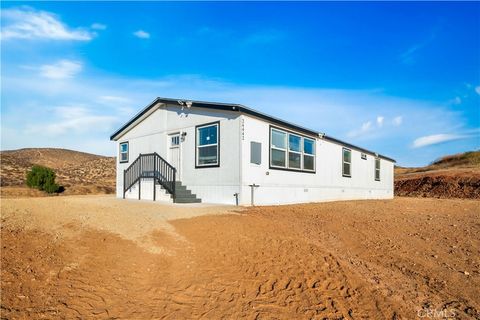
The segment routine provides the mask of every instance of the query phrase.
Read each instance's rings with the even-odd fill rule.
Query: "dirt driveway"
[[[242,210],[233,207],[209,206],[164,206],[148,202],[126,201],[103,196],[73,196],[67,197],[12,199],[1,199],[2,228],[1,274],[2,282],[1,316],[8,319],[45,318],[120,319],[176,319],[193,318],[216,319],[342,319],[409,319],[433,317],[480,318],[480,201],[400,198],[390,201],[359,201],[253,208]]]

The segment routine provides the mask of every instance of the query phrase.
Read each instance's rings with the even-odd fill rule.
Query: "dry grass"
[[[111,157],[105,157],[92,154],[63,149],[45,148],[31,148],[0,152],[1,162],[1,175],[2,197],[9,196],[22,196],[26,195],[35,196],[41,196],[46,194],[39,192],[34,192],[28,191],[25,186],[25,181],[26,173],[34,164],[45,166],[55,170],[57,178],[56,182],[65,187],[64,195],[81,194],[98,194],[113,193],[115,190],[115,158]]]

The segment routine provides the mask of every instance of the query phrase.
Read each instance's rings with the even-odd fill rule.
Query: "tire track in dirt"
[[[478,318],[479,259],[479,212],[477,203],[452,201],[443,202],[413,199],[399,199],[392,201],[375,201],[253,208],[239,214],[208,216],[170,221],[171,229],[151,227],[144,241],[167,249],[162,253],[154,253],[138,243],[138,239],[91,227],[93,222],[84,225],[75,219],[47,233],[43,223],[41,229],[35,229],[31,214],[22,219],[2,216],[2,316],[11,319],[37,318],[106,319],[238,319],[410,319],[415,317],[418,309],[445,308],[457,310],[459,319]],[[145,219],[136,210],[129,219]],[[127,212],[123,212],[115,217],[128,220]],[[469,277],[457,270],[469,270]],[[57,232],[71,235],[58,237]],[[74,208],[81,200],[75,199]],[[20,210],[17,215],[28,214]]]

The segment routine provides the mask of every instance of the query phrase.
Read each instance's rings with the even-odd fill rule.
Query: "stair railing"
[[[124,179],[123,198],[125,198],[125,193],[134,185],[138,182],[139,184],[139,200],[141,195],[141,178],[148,178],[153,179],[153,201],[156,197],[156,183],[160,184],[167,192],[171,194],[174,202],[176,197],[175,187],[176,175],[176,168],[174,167],[159,155],[155,151],[154,153],[144,154],[140,154],[128,168],[124,170]]]

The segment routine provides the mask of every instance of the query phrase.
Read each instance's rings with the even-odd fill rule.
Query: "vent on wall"
[[[254,164],[260,165],[261,163],[261,143],[251,141],[250,146],[250,162]]]
[[[367,160],[367,155],[365,153],[361,153],[361,159],[366,160]]]

